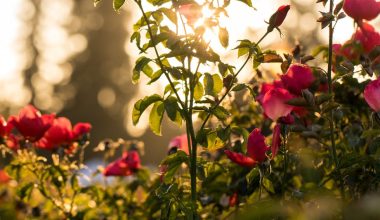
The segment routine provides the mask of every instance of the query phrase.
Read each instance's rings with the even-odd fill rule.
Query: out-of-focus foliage
[[[327,9],[318,20],[323,28],[329,28],[329,44],[315,49],[311,54],[297,44],[292,52],[281,53],[259,46],[269,34],[278,34],[291,6],[283,5],[268,17],[268,28],[261,38],[241,39],[235,48],[236,59],[245,58],[242,66],[224,62],[203,37],[207,30],[218,31],[217,39],[223,47],[228,47],[230,33],[218,20],[226,14],[230,1],[177,1],[151,0],[147,2],[134,0],[143,16],[136,21],[131,39],[140,50],[141,56],[136,61],[132,79],[137,84],[142,76],[149,78],[149,85],[162,78],[169,82],[162,93],[149,95],[135,103],[131,117],[134,124],[138,123],[143,113],[149,110],[149,125],[154,134],[161,135],[161,124],[164,117],[186,128],[186,134],[176,137],[169,143],[168,154],[157,169],[148,169],[140,164],[140,155],[144,154],[143,144],[135,141],[109,140],[100,143],[94,151],[104,156],[103,164],[88,176],[83,173],[89,169],[83,163],[84,149],[88,144],[89,125],[81,123],[73,127],[68,119],[62,120],[53,115],[41,114],[31,106],[27,106],[16,116],[10,116],[8,120],[0,119],[1,149],[4,157],[9,161],[1,174],[0,217],[6,218],[125,219],[302,219],[376,218],[380,214],[375,205],[379,203],[380,164],[379,156],[380,120],[379,80],[369,78],[379,74],[379,56],[380,34],[368,23],[356,20],[359,28],[344,45],[333,44],[333,33],[336,22],[343,18],[344,2],[335,5],[330,1],[317,1],[327,5]],[[264,82],[260,66],[264,64],[280,66],[282,73],[272,82]],[[238,75],[247,64],[252,67],[254,73],[250,82],[238,82]],[[126,2],[119,0],[113,0],[113,7],[117,11]],[[252,1],[241,1],[242,7],[254,7]],[[113,156],[120,153],[120,148],[123,153],[117,160],[109,161]],[[211,13],[203,14],[203,8],[207,8]],[[318,60],[315,65],[310,64],[310,60]],[[327,71],[322,67],[327,63]]]

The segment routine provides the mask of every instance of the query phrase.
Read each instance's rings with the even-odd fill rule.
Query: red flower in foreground
[[[4,170],[0,170],[0,184],[3,183],[3,184],[6,183],[10,181],[10,177],[9,176]]]
[[[11,119],[10,123],[13,123],[17,129],[24,137],[26,139],[32,142],[37,141],[42,138],[45,132],[49,129],[53,122],[55,116],[54,114],[48,115],[47,114],[43,115],[35,108],[31,105],[27,105],[20,111],[18,116]]]
[[[73,131],[73,139],[77,140],[81,138],[84,135],[88,133],[89,133],[92,128],[91,124],[87,123],[79,122],[81,123],[78,123],[74,126]]]
[[[279,88],[275,88],[270,90],[263,96],[262,106],[264,110],[265,115],[274,121],[277,121],[280,117],[284,117],[290,114],[294,107],[285,103],[294,97],[285,89]]]
[[[38,146],[41,148],[46,149],[50,149],[50,150],[60,146],[64,144],[68,144],[72,141],[73,137],[72,130],[72,126],[70,120],[64,117],[60,117],[55,119],[52,125],[46,132],[44,136],[39,142]]]
[[[7,122],[0,114],[0,137],[8,136],[11,131],[13,127],[13,124],[11,123],[7,123]]]
[[[123,153],[122,157],[111,163],[106,167],[103,173],[106,176],[128,176],[133,174],[141,167],[140,158],[138,152],[134,150],[131,150],[133,151]]]
[[[248,138],[247,147],[247,156],[240,153],[233,152],[228,150],[224,150],[228,158],[235,163],[241,166],[246,167],[253,167],[259,163],[263,162],[266,158],[267,158],[266,153],[269,149],[269,148],[265,143],[265,138],[261,133],[260,129],[256,128],[250,134]]]
[[[380,12],[380,2],[379,2],[375,0],[344,0],[343,7],[344,10],[347,15],[351,17],[355,20],[359,22],[364,19],[367,20],[371,20],[377,17]]]
[[[268,31],[269,32],[273,31],[273,29],[278,27],[282,24],[286,17],[288,12],[290,9],[290,5],[283,5],[278,8],[278,9],[270,18],[269,22]]]
[[[308,65],[301,64],[295,63],[297,64],[292,64],[284,75],[281,75],[281,82],[282,80],[284,86],[291,92],[297,95],[301,95],[302,91],[303,90],[308,88],[311,86],[315,79],[313,75],[312,70]]]
[[[368,53],[372,51],[376,46],[380,45],[380,35],[375,29],[373,26],[367,23],[363,23],[357,30],[352,37],[352,41],[353,40],[360,43],[361,44],[363,48],[365,53]]]
[[[376,112],[380,112],[380,78],[369,83],[365,88],[364,93],[364,97],[369,106]]]
[[[182,134],[184,135],[177,136],[172,139],[171,140],[169,144],[169,151],[175,147],[178,149],[176,150],[181,150],[185,152],[187,154],[189,154],[188,145],[188,141],[187,136],[186,134]]]

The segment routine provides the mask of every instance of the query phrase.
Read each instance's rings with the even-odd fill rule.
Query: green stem
[[[329,115],[330,116],[329,123],[330,131],[331,151],[332,155],[335,165],[335,167],[338,173],[339,177],[339,182],[342,199],[343,198],[345,197],[344,192],[343,180],[341,176],[337,154],[335,142],[335,135],[334,133],[335,127],[334,123],[333,110],[330,110]],[[328,81],[328,90],[330,95],[333,95],[332,80],[332,59],[333,53],[332,48],[333,42],[334,26],[332,22],[329,25],[329,38],[328,59],[328,69],[327,73]],[[330,14],[333,14],[334,2],[334,0],[330,0],[329,9]]]
[[[153,46],[157,59],[159,65],[164,74],[169,82],[169,83],[181,106],[185,114],[186,114],[187,110],[185,105],[181,100],[179,95],[175,88],[175,86],[171,79],[162,62],[160,56],[158,52],[158,50],[154,41],[155,40],[150,24],[148,17],[146,15],[142,5],[141,1],[137,0],[135,0],[141,11],[144,19],[147,24],[149,34],[151,39],[154,46]]]

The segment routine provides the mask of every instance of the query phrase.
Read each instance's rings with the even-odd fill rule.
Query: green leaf
[[[225,120],[230,114],[225,108],[221,106],[217,106],[213,111],[212,113],[219,119],[221,120]]]
[[[228,47],[229,43],[229,34],[226,28],[219,28],[219,40],[222,46],[226,48]]]
[[[165,15],[172,23],[177,24],[177,17],[176,13],[169,9],[165,8],[160,8],[159,11],[160,11],[165,14]]]
[[[153,71],[148,65],[150,61],[151,63],[151,59],[143,56],[143,57],[138,58],[136,61],[135,68],[134,66],[132,77],[132,81],[133,83],[137,83],[140,77],[140,72],[143,71],[149,78],[152,71],[153,73]]]
[[[194,90],[194,99],[195,101],[199,101],[203,96],[204,94],[204,90],[203,85],[199,82],[195,85]]]
[[[219,75],[218,74],[214,74],[212,75],[208,73],[206,73],[204,79],[205,91],[206,95],[217,96],[217,95],[223,88],[223,82]]]
[[[212,132],[208,134],[207,135],[207,149],[210,151],[215,151],[223,147],[224,147],[224,142],[218,137],[216,132]]]
[[[162,100],[162,98],[157,94],[155,94],[151,96],[147,96],[140,100],[135,103],[134,108],[132,112],[132,120],[134,125],[136,125],[138,122],[142,114],[145,110],[147,107],[156,102]]]
[[[155,103],[150,113],[149,120],[149,124],[151,129],[153,133],[159,136],[161,136],[161,127],[163,116],[165,111],[165,107],[163,102],[161,101],[159,101]]]
[[[244,3],[250,7],[253,7],[251,0],[237,0]]]
[[[165,106],[165,110],[170,120],[171,120],[180,126],[182,125],[182,118],[181,114],[179,110],[178,101],[176,97],[170,96],[164,102]]]
[[[246,176],[247,183],[250,184],[257,181],[257,183],[260,179],[260,173],[258,169],[256,168],[255,168],[251,170]]]
[[[125,0],[113,0],[113,7],[115,11],[119,11],[119,10],[123,4],[124,4]]]
[[[18,188],[17,193],[17,194],[22,200],[26,198],[27,197],[29,198],[31,194],[34,187],[34,183],[30,182],[31,183],[28,183],[24,185],[20,188]]]

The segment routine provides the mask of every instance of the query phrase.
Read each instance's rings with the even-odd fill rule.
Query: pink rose
[[[311,68],[307,65],[301,64],[295,63],[297,64],[292,64],[284,75],[281,75],[281,79],[285,87],[286,88],[291,92],[297,95],[301,95],[302,91],[303,90],[308,88],[311,86],[315,79]]]
[[[293,95],[289,93],[290,92],[285,89],[279,88],[275,88],[270,90],[263,96],[262,106],[264,110],[265,115],[274,121],[276,121],[281,117],[287,116],[293,110],[293,106],[286,104],[286,102],[293,98]]]
[[[133,175],[141,166],[140,162],[140,158],[138,152],[134,150],[131,150],[133,151],[123,153],[122,157],[111,163],[107,166],[103,172],[104,177],[105,176],[126,176]]]
[[[359,22],[364,19],[367,20],[371,20],[377,17],[380,12],[380,3],[375,0],[344,0],[343,9],[347,15],[351,17],[355,20]]]
[[[380,78],[369,83],[365,88],[364,93],[364,97],[369,106],[376,112],[380,112]]]
[[[370,52],[378,45],[380,45],[380,35],[375,29],[373,26],[367,23],[363,23],[357,30],[352,37],[352,41],[353,40],[360,43],[361,44],[363,48],[365,53],[369,53]]]

